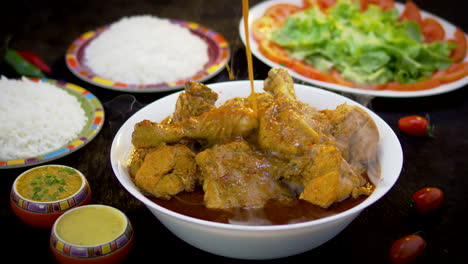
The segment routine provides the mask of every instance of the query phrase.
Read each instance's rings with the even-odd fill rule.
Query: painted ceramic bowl
[[[51,231],[50,240],[50,247],[55,257],[59,263],[98,263],[102,264],[111,263],[118,263],[124,260],[128,255],[133,245],[133,230],[129,220],[123,212],[111,206],[96,204],[91,204],[72,209],[60,216],[54,224]]]
[[[88,182],[85,177],[81,172],[74,168],[62,165],[44,165],[29,169],[18,176],[12,185],[10,196],[10,203],[13,211],[19,219],[31,226],[41,228],[51,228],[57,218],[69,209],[83,205],[88,204],[91,198],[91,190]]]

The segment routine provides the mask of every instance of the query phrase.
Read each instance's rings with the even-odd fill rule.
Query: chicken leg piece
[[[283,98],[292,99],[296,99],[296,96],[294,88],[294,83],[292,78],[288,71],[284,69],[280,68],[273,68],[268,72],[268,76],[264,82],[264,90],[269,93],[273,95],[276,99]]]
[[[135,147],[153,147],[165,143],[176,143],[182,139],[186,138],[198,140],[208,146],[238,138],[246,137],[254,130],[258,127],[257,115],[246,98],[234,98],[217,108],[215,108],[196,117],[192,117],[176,123],[168,124],[155,123],[148,120],[144,120],[136,124],[132,137],[132,142]]]
[[[195,82],[190,81],[185,83],[184,87],[185,91],[180,94],[176,103],[175,110],[172,117],[172,122],[179,122],[189,118],[198,116],[215,108],[215,103],[218,98],[218,94],[213,91],[208,87],[203,84]]]
[[[308,152],[312,145],[329,141],[328,137],[320,132],[321,128],[323,122],[317,122],[322,114],[314,108],[296,99],[293,80],[286,70],[282,69],[273,68],[269,73],[264,85],[264,90],[273,95],[274,99],[270,104],[266,104],[259,108],[258,114],[259,120],[258,142],[261,149],[266,151],[276,156],[287,160],[304,154]]]

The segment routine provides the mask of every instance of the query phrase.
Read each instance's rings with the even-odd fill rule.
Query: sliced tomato
[[[330,75],[321,72],[312,66],[303,61],[297,60],[293,60],[291,65],[290,63],[289,68],[298,73],[308,78],[309,78],[321,81],[334,83],[335,79]]]
[[[385,90],[387,86],[387,84],[357,84],[357,85],[353,87],[355,87],[370,90]]]
[[[340,73],[336,70],[334,70],[334,69],[330,71],[330,74],[333,79],[333,83],[334,83],[345,86],[350,87],[356,87],[355,83],[354,83],[343,78]]]
[[[445,70],[439,71],[435,73],[432,77],[432,79],[440,81],[442,83],[449,83],[460,79],[466,77],[464,76],[468,76],[468,62],[464,62],[460,63],[455,63],[451,65]]]
[[[422,19],[420,11],[417,5],[415,4],[411,1],[407,1],[404,8],[403,12],[401,14],[399,19],[402,21],[408,19],[416,21],[421,27],[422,21]]]
[[[280,27],[280,26],[279,22],[278,22],[271,17],[267,16],[263,16],[253,21],[251,27],[252,34],[253,38],[258,42],[262,42],[261,41],[269,38],[272,32]]]
[[[301,10],[301,7],[298,6],[293,4],[275,4],[267,9],[264,14],[264,16],[268,16],[273,18],[275,20],[281,24],[285,21],[287,17]]]
[[[303,0],[302,3],[302,8],[306,9],[311,7],[314,6],[318,5],[318,0]]]
[[[422,20],[421,25],[421,30],[424,37],[424,41],[428,43],[430,43],[436,41],[443,41],[445,38],[445,31],[444,29],[438,21],[432,18],[427,17]]]
[[[334,5],[336,5],[335,4],[337,0],[303,0],[303,7],[304,9],[309,8],[313,6],[318,6],[322,11],[326,11],[326,10]]]
[[[414,91],[431,89],[436,87],[442,84],[441,80],[435,79],[430,79],[428,80],[422,81],[414,83],[408,84],[401,84],[396,82],[392,82],[386,85],[385,89],[389,90],[402,91]]]
[[[292,59],[288,57],[288,55],[284,49],[277,45],[267,40],[264,40],[259,43],[259,50],[265,57],[274,62],[283,65],[287,67],[292,64]]]
[[[395,8],[395,2],[392,0],[360,0],[361,8],[362,12],[363,11],[367,10],[367,6],[371,4],[373,4],[381,7],[383,11],[384,10],[387,10]]]
[[[454,34],[454,38],[449,40],[449,41],[457,44],[457,47],[453,50],[451,55],[450,58],[457,62],[461,61],[465,58],[467,50],[467,42],[465,33],[459,28],[457,28]]]
[[[335,5],[336,1],[337,0],[317,0],[318,4],[321,9],[322,10],[326,10],[334,5]]]

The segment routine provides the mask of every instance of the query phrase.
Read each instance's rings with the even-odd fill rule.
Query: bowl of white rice
[[[110,24],[85,33],[73,42],[66,54],[66,63],[71,72],[81,79],[100,87],[121,91],[138,92],[156,92],[181,89],[186,81],[195,81],[200,82],[212,77],[222,70],[228,61],[230,53],[229,46],[224,37],[212,30],[193,22],[161,18],[149,15],[136,15],[122,18]]]
[[[85,89],[76,85],[49,79],[36,79],[32,78],[12,79],[1,77],[0,82],[0,169],[30,166],[57,159],[79,149],[95,137],[102,127],[104,119],[104,110],[100,101],[91,93]]]

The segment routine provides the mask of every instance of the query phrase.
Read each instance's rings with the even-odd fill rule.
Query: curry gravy
[[[362,195],[355,199],[349,198],[341,202],[335,203],[326,209],[317,206],[305,201],[297,199],[290,204],[286,205],[282,203],[273,201],[268,202],[263,208],[250,209],[244,208],[239,208],[226,210],[222,210],[206,208],[203,203],[203,198],[204,194],[202,187],[198,187],[192,192],[182,192],[173,197],[169,200],[165,200],[152,197],[147,197],[157,204],[170,210],[184,215],[200,219],[214,222],[235,224],[258,225],[279,225],[303,222],[314,220],[340,213],[357,205],[365,200],[368,196]]]
[[[82,179],[78,173],[74,169],[64,166],[40,166],[27,171],[16,181],[16,188],[19,194],[23,196],[24,198],[36,201],[47,202],[60,200],[69,197],[78,191],[83,183]]]

